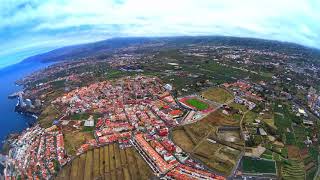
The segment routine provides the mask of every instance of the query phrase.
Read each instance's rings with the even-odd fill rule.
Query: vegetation
[[[106,178],[109,179],[140,180],[149,179],[152,175],[152,171],[146,163],[136,151],[132,148],[120,149],[117,144],[112,144],[92,150],[91,150],[83,154],[75,159],[62,170],[55,179],[75,179],[79,180],[94,179],[102,179]]]
[[[87,120],[89,118],[89,114],[87,113],[76,113],[78,114],[74,114],[70,116],[70,119],[73,120]]]
[[[228,53],[208,53],[208,57],[192,56],[193,50],[183,47],[191,42],[178,38],[173,41],[161,39],[160,40],[174,46],[165,46],[158,51],[153,47],[151,51],[144,49],[130,50],[130,54],[135,53],[147,55],[137,57],[145,75],[156,75],[162,79],[164,83],[171,83],[175,88],[175,92],[178,96],[200,92],[204,98],[223,104],[233,99],[233,94],[223,88],[211,87],[227,82],[234,82],[238,80],[248,80],[257,83],[261,80],[267,80],[268,91],[257,91],[259,95],[266,98],[266,102],[256,103],[257,107],[250,112],[244,105],[233,103],[228,104],[232,110],[236,109],[241,112],[227,115],[218,110],[210,114],[198,122],[173,129],[173,140],[184,150],[213,169],[227,175],[231,170],[244,143],[239,137],[234,143],[227,142],[225,137],[233,133],[240,134],[237,130],[229,134],[218,132],[219,126],[239,126],[239,120],[243,118],[243,124],[250,134],[250,144],[257,145],[261,144],[269,149],[262,154],[261,159],[276,160],[279,171],[284,179],[299,179],[303,177],[310,179],[315,172],[314,166],[307,170],[303,167],[313,163],[317,164],[318,158],[318,150],[314,144],[308,148],[308,158],[304,159],[299,156],[300,151],[307,147],[304,143],[308,136],[313,137],[315,133],[320,134],[316,128],[306,128],[302,123],[302,118],[297,117],[292,111],[292,104],[280,94],[287,91],[305,105],[307,92],[304,88],[297,89],[297,85],[304,87],[319,84],[318,81],[312,81],[313,72],[302,67],[307,63],[320,58],[312,58],[300,48],[293,47],[281,49],[278,44],[268,45],[262,42],[253,44],[250,40],[235,40],[231,38],[227,42],[223,40],[213,40],[209,38],[200,40],[196,38],[192,40],[194,46],[207,44],[211,45],[232,44],[238,48],[227,47]],[[68,171],[61,172],[72,179],[81,179],[78,172],[84,172],[81,177],[90,178],[98,178],[102,175],[107,175],[112,179],[148,179],[142,172],[144,164],[136,158],[133,151],[119,150],[118,146],[111,145],[104,148],[94,150],[81,156],[74,161]],[[107,54],[99,54],[88,61],[80,61],[86,65],[63,68],[53,75],[41,77],[35,81],[27,83],[30,91],[37,83],[51,81],[52,88],[40,93],[46,97],[42,100],[48,102],[65,93],[65,87],[72,89],[87,85],[93,82],[140,74],[136,72],[126,72],[110,64],[109,57],[114,54],[110,51],[102,51],[98,52],[111,52]],[[294,52],[293,58],[280,64],[275,68],[274,64],[278,62],[279,56],[250,54],[247,50],[248,64],[243,62],[243,58],[235,59],[225,57],[230,51],[238,52],[239,47],[259,49],[274,52]],[[64,133],[66,148],[69,155],[74,155],[77,148],[88,139],[92,139],[92,127],[84,127],[80,132]],[[50,127],[54,119],[61,117],[59,111],[53,106],[45,104],[45,108],[39,119],[41,127]],[[247,173],[257,173],[263,171],[268,171],[267,164],[274,161],[252,159],[243,161],[247,167]],[[305,70],[312,75],[302,82],[303,76],[299,76],[285,67],[286,62],[292,63],[294,68]],[[207,109],[209,105],[197,99],[190,99],[186,102],[199,110]],[[257,127],[262,127],[269,134],[277,139],[271,143],[267,138],[256,134]],[[58,77],[62,78],[74,74],[79,75],[84,73],[79,82],[57,80]],[[70,120],[85,120],[90,117],[87,113],[70,115]],[[265,107],[263,106],[271,101],[272,108],[260,114]],[[262,123],[252,125],[255,119],[262,120]],[[178,69],[167,63],[173,62],[178,64]],[[269,80],[276,75],[271,86]],[[92,47],[92,54],[96,55],[96,50]],[[292,80],[289,84],[286,80],[289,76]],[[252,162],[259,163],[257,167],[253,166]],[[212,144],[208,139],[218,141]],[[129,61],[129,66],[137,62]],[[82,54],[85,52],[79,51],[75,54]],[[127,50],[121,49],[121,54]],[[100,116],[94,116],[95,121]],[[103,62],[94,60],[107,60]],[[315,88],[320,89],[320,84]],[[203,52],[208,51],[205,47]],[[300,165],[299,161],[305,163]],[[298,66],[294,66],[295,61]],[[278,99],[274,103],[274,98]],[[247,112],[244,116],[242,112]],[[283,73],[286,68],[285,76]],[[86,164],[82,166],[77,164]]]
[[[297,160],[287,160],[283,162],[282,173],[282,178],[285,179],[289,179],[287,180],[293,179],[297,179],[297,180],[301,179],[301,180],[305,179],[305,174],[302,162],[300,162]]]
[[[201,120],[195,123],[182,126],[174,128],[172,133],[173,141],[180,147],[185,151],[192,155],[190,156],[200,160],[209,167],[223,174],[228,175],[232,172],[231,171],[236,164],[239,155],[243,147],[244,143],[239,137],[235,142],[227,142],[225,136],[222,134],[217,132],[220,125],[228,125],[237,126],[240,124],[233,120],[228,116],[226,116],[219,111],[216,111],[211,113],[207,116]],[[209,139],[218,141],[217,143],[213,143],[207,140]],[[234,132],[238,134],[240,132]]]
[[[267,149],[261,156],[260,158],[262,158],[272,160],[273,158],[273,152]]]
[[[226,103],[226,102],[231,100],[232,98],[233,100],[233,95],[226,90],[222,88],[211,88],[207,90],[203,92],[202,91],[202,96],[207,99],[220,103]]]
[[[267,173],[276,174],[276,166],[275,161],[270,160],[258,159],[250,157],[245,156],[242,158],[242,162],[243,170],[245,173]]]
[[[39,122],[42,127],[47,128],[51,126],[52,126],[53,121],[59,117],[60,115],[60,113],[54,106],[50,105],[51,106],[47,106],[46,108],[41,114],[39,118]]]
[[[66,150],[69,155],[75,155],[76,152],[78,148],[88,140],[93,139],[93,134],[90,132],[81,132],[78,131],[74,132],[64,133],[64,137],[65,145]]]
[[[195,98],[189,98],[191,99],[187,99],[186,102],[187,104],[193,107],[194,107],[199,110],[205,110],[209,108],[209,105],[206,103]]]

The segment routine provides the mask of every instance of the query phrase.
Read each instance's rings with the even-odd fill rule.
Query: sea
[[[17,103],[17,99],[9,99],[8,96],[13,93],[19,91],[24,88],[15,84],[16,81],[33,72],[42,68],[44,68],[50,65],[45,63],[32,62],[30,63],[22,63],[14,65],[1,69],[0,70],[0,144],[1,150],[6,137],[11,133],[18,133],[22,131],[30,126],[36,122],[36,119],[30,116],[25,115],[15,112],[14,110]]]

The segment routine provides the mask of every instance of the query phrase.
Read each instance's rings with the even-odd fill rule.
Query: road
[[[243,120],[245,116],[249,111],[248,109],[246,112],[245,111],[240,121],[240,134],[243,135]]]
[[[245,142],[244,144],[243,151],[241,152],[238,158],[238,160],[236,164],[233,169],[230,177],[234,176],[235,177],[236,172],[240,164],[241,160],[245,153],[244,154],[245,148]],[[243,120],[245,116],[249,111],[248,109],[246,112],[245,111],[240,121],[240,134],[243,138]]]

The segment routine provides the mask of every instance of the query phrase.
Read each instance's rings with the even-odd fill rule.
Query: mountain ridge
[[[20,62],[21,64],[35,61],[42,62],[55,62],[62,61],[70,59],[74,59],[83,58],[95,55],[106,54],[110,53],[114,50],[132,45],[136,45],[148,43],[163,42],[175,45],[181,45],[187,43],[187,44],[194,43],[200,44],[202,43],[216,45],[243,46],[242,47],[258,49],[270,50],[279,51],[286,51],[286,53],[304,53],[307,55],[315,56],[320,56],[320,50],[314,48],[308,47],[293,43],[262,39],[250,38],[243,37],[221,36],[177,36],[173,37],[120,37],[108,39],[96,42],[69,46],[63,47],[44,53],[32,56],[25,59]]]

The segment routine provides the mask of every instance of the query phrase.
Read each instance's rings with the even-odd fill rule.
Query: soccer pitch
[[[191,99],[187,99],[186,102],[187,104],[191,106],[196,108],[198,110],[205,110],[209,108],[209,105],[206,103],[194,98],[189,98]]]

